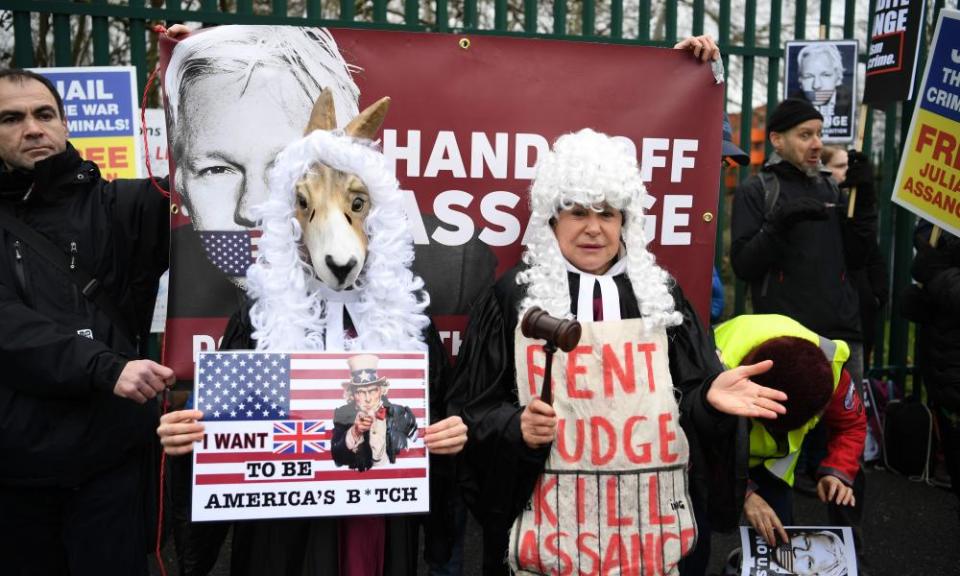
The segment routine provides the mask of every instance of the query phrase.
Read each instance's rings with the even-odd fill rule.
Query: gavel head
[[[528,338],[542,339],[552,343],[565,352],[573,350],[579,342],[581,335],[581,324],[575,320],[557,319],[538,307],[531,307],[525,314],[521,322],[521,333]]]

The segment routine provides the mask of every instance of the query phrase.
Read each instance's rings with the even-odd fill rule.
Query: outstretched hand
[[[786,408],[780,403],[788,398],[784,392],[761,386],[750,380],[750,377],[767,372],[774,365],[770,359],[756,364],[741,366],[722,372],[712,383],[707,393],[707,400],[716,410],[728,414],[745,417],[775,419],[777,415],[786,413]]]

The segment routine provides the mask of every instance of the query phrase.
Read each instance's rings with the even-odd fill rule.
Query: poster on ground
[[[195,407],[204,412],[204,436],[194,449],[192,516],[194,521],[412,513],[429,512],[429,464],[421,433],[429,422],[427,377],[428,367],[426,352],[272,353],[246,351],[201,353],[197,362],[194,396]]]
[[[107,67],[77,67],[39,68],[34,71],[50,79],[63,99],[70,141],[83,158],[95,162],[100,169],[102,177],[108,180],[119,178],[137,178],[145,175],[142,169],[141,146],[137,143],[140,133],[140,122],[136,83],[136,68],[131,66],[111,66]]]
[[[740,531],[742,556],[740,576],[857,576],[857,568],[855,548],[852,529],[848,527],[787,526],[785,529],[790,539],[788,543],[781,543],[777,546],[770,546],[762,536],[749,526],[742,526]]]
[[[960,235],[960,45],[960,10],[941,10],[922,80],[918,102],[911,122],[893,191],[892,201],[955,235]]]
[[[793,97],[807,99],[823,116],[823,141],[829,143],[848,143],[854,141],[857,104],[856,70],[858,51],[857,40],[825,40],[821,41],[792,41],[787,43],[784,90],[784,98]]]

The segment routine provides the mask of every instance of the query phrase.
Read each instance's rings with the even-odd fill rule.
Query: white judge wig
[[[642,206],[646,191],[641,179],[636,157],[625,143],[590,129],[560,136],[555,142],[553,148],[538,161],[530,193],[531,215],[528,243],[523,259],[529,268],[518,275],[518,283],[526,286],[526,296],[519,307],[521,317],[529,307],[538,306],[557,318],[570,317],[571,304],[566,264],[553,230],[553,219],[562,211],[578,204],[599,211],[605,204],[623,212],[622,242],[627,250],[620,255],[627,260],[625,270],[637,300],[640,312],[650,327],[667,327],[682,323],[682,315],[676,311],[670,290],[671,276],[656,264],[653,254],[647,249]]]
[[[287,146],[278,156],[269,177],[270,199],[253,208],[263,232],[257,262],[247,270],[248,292],[255,302],[250,314],[258,350],[324,350],[327,330],[342,330],[342,325],[329,322],[331,307],[345,304],[357,332],[357,338],[337,337],[347,349],[369,350],[373,349],[426,350],[422,332],[430,322],[424,313],[429,301],[421,280],[410,269],[414,255],[413,240],[403,208],[399,185],[382,154],[371,141],[352,138],[342,133],[317,130]],[[317,163],[358,176],[368,189],[372,207],[363,225],[369,240],[367,259],[351,290],[334,291],[318,281],[299,244],[302,232],[295,215],[295,184]]]

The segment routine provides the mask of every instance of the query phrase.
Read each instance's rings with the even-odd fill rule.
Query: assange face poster
[[[108,180],[119,178],[135,178],[143,176],[141,154],[142,147],[136,143],[140,133],[140,120],[136,86],[135,67],[112,66],[108,67],[40,68],[33,70],[48,78],[54,85],[63,100],[70,141],[83,158],[97,164],[103,177]]]
[[[690,450],[680,423],[670,372],[665,329],[647,331],[643,319],[584,323],[580,344],[569,353],[557,352],[551,365],[553,406],[558,416],[556,438],[528,505],[515,521],[510,534],[509,562],[516,573],[538,575],[579,573],[660,575],[676,573],[677,561],[693,547],[697,533],[687,487],[686,473]],[[543,342],[522,337],[518,326],[515,342],[518,396],[522,406],[541,394],[545,376]]]
[[[680,51],[632,46],[446,34],[280,27],[240,26],[204,29],[178,42],[161,38],[161,62],[167,114],[173,193],[171,280],[164,362],[175,369],[180,380],[191,380],[196,353],[217,348],[228,316],[240,306],[246,270],[257,254],[260,235],[250,208],[266,197],[266,176],[278,152],[302,135],[313,103],[323,87],[332,89],[338,127],[385,95],[392,102],[377,138],[402,191],[404,208],[415,244],[414,271],[424,279],[431,301],[428,309],[450,354],[457,355],[470,305],[520,259],[529,213],[527,194],[537,160],[559,135],[587,127],[620,137],[635,150],[650,192],[644,228],[658,261],[674,275],[704,318],[708,312],[719,176],[723,86],[715,82],[711,67]]]
[[[852,529],[848,527],[829,527],[789,526],[785,527],[789,539],[789,543],[780,543],[776,546],[770,546],[762,536],[749,526],[742,526],[740,530],[742,557],[740,576],[776,576],[780,575],[801,576],[857,576],[856,556]]]
[[[894,102],[913,99],[914,81],[916,65],[919,53],[919,35],[925,24],[925,0],[876,0],[868,44],[868,48],[863,103],[879,107]]]
[[[855,129],[857,92],[856,87],[856,69],[858,45],[855,40],[834,41],[805,41],[787,42],[784,90],[784,97],[795,97],[807,99],[823,116],[823,141],[830,143],[846,143],[854,141]]]
[[[920,87],[918,104],[915,108],[895,184],[892,201],[955,235],[960,235],[960,41],[960,11],[942,9]]]
[[[204,352],[198,356],[194,394],[196,407],[204,411],[205,434],[194,450],[192,516],[194,521],[429,512],[428,459],[421,435],[429,421],[427,387],[427,353],[395,352],[312,353]]]

